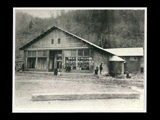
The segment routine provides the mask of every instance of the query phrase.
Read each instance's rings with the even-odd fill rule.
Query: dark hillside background
[[[16,12],[16,42],[15,40],[16,48],[15,46],[16,52],[16,60],[21,59],[23,55],[22,54],[19,50],[19,48],[39,35],[54,25],[61,27],[61,28],[79,36],[91,42],[104,48],[114,48],[123,47],[121,48],[130,47],[143,47],[144,43],[144,10],[78,10],[70,11],[66,13],[62,10],[57,18],[52,17],[43,19],[42,18],[34,17],[26,13],[20,12]]]

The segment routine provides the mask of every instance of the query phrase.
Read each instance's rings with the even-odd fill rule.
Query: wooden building
[[[70,71],[75,72],[90,72],[92,73],[97,66],[98,68],[100,64],[103,63],[103,71],[104,73],[108,73],[109,69],[108,68],[109,63],[109,59],[113,54],[109,52],[107,52],[102,48],[84,39],[73,34],[58,27],[54,26],[53,26],[42,34],[20,48],[20,50],[24,50],[24,56],[25,70],[36,70],[49,71],[53,71],[55,67],[56,68],[57,68],[61,71],[65,71],[66,67],[70,66],[72,70]]]
[[[27,70],[53,71],[54,71],[54,68],[58,68],[59,70],[64,72],[69,65],[71,68],[71,72],[88,72],[93,73],[96,67],[99,67],[102,62],[103,64],[103,74],[110,73],[108,72],[113,71],[116,73],[123,74],[124,71],[127,70],[131,72],[135,72],[140,71],[141,68],[144,63],[143,62],[143,48],[122,48],[108,49],[104,49],[82,38],[62,29],[58,27],[54,26],[53,26],[42,34],[37,37],[26,44],[19,49],[24,51],[24,69]]]
[[[142,68],[143,70],[144,66],[144,62],[143,53],[143,48],[141,47],[137,48],[117,48],[105,49],[107,53],[108,52],[109,52],[119,57],[120,58],[122,59],[120,60],[121,62],[123,58],[124,61],[124,71],[126,71],[126,70],[133,73],[140,72]],[[121,71],[120,68],[121,70],[120,66],[119,69],[115,69]],[[110,68],[113,69],[113,67]]]

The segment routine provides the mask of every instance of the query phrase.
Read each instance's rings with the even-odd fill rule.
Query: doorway
[[[62,50],[50,50],[49,55],[49,71],[52,71],[50,72],[54,71],[55,68],[60,69],[61,71],[62,67]]]
[[[49,71],[54,71],[54,63],[55,59],[54,61],[55,58],[54,51],[50,51],[49,54]]]

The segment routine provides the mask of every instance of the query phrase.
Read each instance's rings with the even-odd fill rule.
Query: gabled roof
[[[140,48],[118,48],[104,49],[105,51],[116,55],[119,56],[143,56],[143,47],[138,47]]]
[[[126,61],[124,60],[123,59],[119,57],[114,55],[115,56],[113,56],[108,60],[111,61]]]
[[[89,44],[90,45],[95,47],[101,50],[106,52],[103,48],[96,45],[92,43],[87,40],[84,39],[80,37],[65,30],[63,30],[63,29],[56,26],[54,26],[52,27],[46,31],[42,34],[37,37],[26,44],[19,49],[19,50],[23,50],[30,45],[39,40],[43,37],[50,33],[52,31],[56,29],[58,29],[70,35],[83,41]]]

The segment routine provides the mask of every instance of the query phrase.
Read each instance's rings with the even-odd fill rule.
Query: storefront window
[[[70,67],[72,68],[70,69],[76,69],[76,57],[65,57],[65,68]]]
[[[78,64],[77,69],[82,70],[89,70],[89,60],[90,62],[89,57],[78,57]]]
[[[87,70],[92,69],[92,68],[94,65],[94,61],[92,60],[93,56],[92,57],[93,53],[91,50],[87,49],[80,49],[78,50],[66,50],[64,51],[65,61],[65,68],[67,67],[71,67],[72,70],[76,69],[77,70]]]

